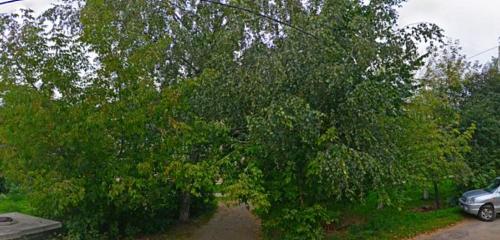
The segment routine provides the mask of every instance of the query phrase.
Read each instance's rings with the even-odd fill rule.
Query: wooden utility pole
[[[499,41],[498,52],[497,65],[497,69],[499,73],[500,71],[500,36],[498,40]]]

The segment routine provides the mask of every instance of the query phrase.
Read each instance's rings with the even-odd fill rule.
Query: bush
[[[5,194],[9,192],[9,190],[7,186],[7,183],[5,177],[1,176],[0,177],[0,194]]]
[[[278,210],[268,218],[263,220],[263,226],[266,236],[272,237],[274,239],[294,240],[307,239],[323,239],[325,232],[322,226],[326,223],[330,223],[332,221],[331,216],[329,216],[325,208],[318,205],[315,205],[310,207],[299,207],[291,209],[286,208]]]
[[[133,108],[128,105],[128,99],[122,102],[102,103],[102,109],[98,109],[88,100],[78,104],[72,104],[54,100],[31,90],[18,88],[5,95],[5,106],[0,110],[5,121],[0,133],[12,148],[8,155],[4,153],[6,174],[20,183],[28,193],[37,215],[63,221],[71,239],[116,239],[121,237],[161,231],[179,219],[181,190],[192,194],[190,215],[198,215],[213,208],[214,183],[217,178],[216,163],[209,162],[219,151],[217,139],[225,137],[225,130],[222,125],[195,120],[185,116],[177,116],[169,111],[182,107],[168,101],[172,96],[152,90],[147,92],[136,92],[134,98],[137,106]],[[168,100],[152,102],[151,97],[155,98],[157,94],[162,94]],[[203,170],[192,172],[181,171],[190,168]]]

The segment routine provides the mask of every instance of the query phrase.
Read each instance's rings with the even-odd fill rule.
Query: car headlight
[[[474,198],[468,198],[466,201],[467,204],[473,204],[474,202]]]

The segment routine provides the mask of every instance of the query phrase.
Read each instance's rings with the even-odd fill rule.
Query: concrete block
[[[23,214],[19,213],[7,213],[5,214],[0,214],[0,223],[0,240],[30,239],[45,239],[51,234],[62,227],[62,225],[60,222],[44,219]]]

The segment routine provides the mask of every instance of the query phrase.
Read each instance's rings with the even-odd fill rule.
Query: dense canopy
[[[420,53],[419,44],[434,46],[443,43],[441,31],[437,26],[425,23],[402,27],[397,25],[397,8],[403,0],[319,0],[231,1],[145,0],[136,1],[66,0],[38,16],[29,11],[0,17],[0,88],[2,103],[0,110],[0,130],[2,174],[24,187],[34,200],[35,208],[42,215],[64,220],[67,233],[75,239],[113,239],[162,230],[177,220],[185,221],[214,207],[217,193],[228,199],[249,204],[262,221],[265,236],[277,239],[321,239],[324,235],[323,225],[336,221],[336,203],[345,202],[361,203],[368,194],[377,195],[380,204],[393,205],[401,200],[392,196],[408,186],[434,187],[437,195],[439,182],[453,178],[458,184],[483,183],[498,171],[498,85],[498,72],[491,68],[483,73],[469,69],[449,69],[444,76],[438,76],[439,68],[464,58],[434,59],[441,64],[428,64],[427,82],[414,77],[431,52]],[[437,80],[453,78],[461,84],[452,85]],[[479,179],[470,179],[469,167],[478,172]]]

